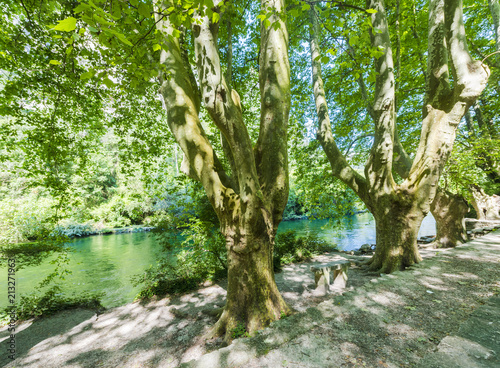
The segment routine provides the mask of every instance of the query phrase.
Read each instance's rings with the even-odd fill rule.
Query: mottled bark
[[[228,270],[227,301],[223,313],[211,332],[210,336],[214,336],[226,334],[226,340],[230,339],[231,331],[242,323],[246,325],[246,330],[250,333],[265,327],[271,322],[280,318],[281,313],[289,314],[290,310],[280,295],[275,282],[272,261],[270,254],[270,245],[274,245],[274,239],[269,238],[265,229],[266,225],[262,222],[259,224],[255,224],[247,229],[242,237],[241,230],[228,232],[235,234],[239,232],[239,236],[226,235],[228,254]],[[247,253],[243,253],[238,250],[243,246],[253,248]]]
[[[288,37],[282,15],[285,7],[282,0],[262,0],[262,9],[273,11],[271,25],[276,21],[280,23],[279,29],[261,27],[261,50],[260,73],[262,100],[261,129],[255,152],[244,121],[238,93],[229,86],[230,75],[223,76],[217,44],[218,24],[201,11],[192,27],[198,77],[193,79],[191,67],[183,62],[181,45],[178,38],[172,36],[176,27],[167,19],[158,19],[157,28],[165,37],[166,46],[161,55],[161,61],[170,75],[161,76],[161,93],[165,102],[169,127],[184,153],[183,171],[191,177],[201,182],[210,201],[219,219],[221,233],[225,236],[228,259],[228,283],[227,302],[221,317],[212,331],[211,336],[226,333],[226,340],[231,340],[231,330],[241,323],[250,334],[290,311],[278,291],[274,278],[272,259],[275,235],[286,204],[288,195],[287,128],[290,105],[290,80],[288,58]],[[207,138],[199,119],[199,107],[196,80],[200,83],[201,100],[214,123],[220,131],[224,150],[231,165],[233,178],[228,177]],[[220,1],[216,0],[213,7],[217,12]],[[167,8],[173,4],[166,0],[162,5]]]
[[[399,190],[386,197],[385,203],[381,199],[377,208],[373,214],[376,222],[376,250],[374,255],[369,262],[370,268],[381,273],[390,273],[397,270],[401,270],[413,264],[418,263],[422,260],[418,250],[417,241],[418,231],[425,216],[421,209],[416,206],[416,202],[410,193]]]
[[[500,220],[500,196],[496,195],[489,196],[485,193],[483,189],[476,185],[471,185],[470,188],[473,197],[472,204],[477,214],[477,219],[484,220]]]
[[[446,248],[455,247],[467,241],[465,223],[465,216],[469,209],[468,205],[462,195],[451,193],[443,189],[439,188],[435,197],[431,205],[431,211],[436,221],[436,239],[430,246],[434,248]]]
[[[261,10],[266,11],[273,10],[274,14],[268,18],[271,25],[277,22],[280,26],[276,29],[271,26],[266,29],[263,22],[261,26],[261,32],[259,66],[259,82],[261,98],[260,103],[261,108],[259,136],[255,146],[255,156],[256,164],[259,170],[259,177],[263,196],[271,211],[268,215],[272,218],[273,226],[277,227],[282,218],[283,211],[288,200],[289,180],[288,170],[287,137],[288,120],[291,102],[290,81],[290,69],[288,55],[288,33],[285,23],[280,16],[285,14],[285,0],[261,0]]]
[[[416,241],[421,222],[430,209],[430,204],[435,197],[438,179],[452,148],[458,124],[466,111],[477,98],[484,88],[490,72],[481,62],[472,60],[468,52],[462,17],[462,1],[431,0],[429,7],[429,35],[427,91],[420,143],[413,163],[401,147],[396,129],[394,67],[389,32],[383,0],[367,0],[367,8],[378,10],[370,15],[372,23],[377,32],[371,33],[372,47],[383,51],[384,55],[374,60],[377,76],[373,103],[366,104],[375,124],[375,138],[365,170],[364,177],[352,170],[345,159],[338,151],[331,133],[330,124],[319,62],[318,30],[314,10],[311,10],[311,48],[314,92],[318,117],[318,137],[330,161],[333,174],[342,180],[358,194],[376,219],[377,245],[375,254],[370,263],[372,269],[387,272],[405,268],[420,260]],[[392,175],[393,169],[397,169],[405,180],[397,186]],[[454,80],[453,87],[449,81],[449,66]]]
[[[493,21],[495,36],[496,49],[500,51],[500,5],[499,0],[489,0],[489,6]]]

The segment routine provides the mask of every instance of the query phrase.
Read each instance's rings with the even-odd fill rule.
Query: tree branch
[[[490,73],[488,67],[479,61],[474,61],[471,57],[468,49],[463,19],[462,0],[449,0],[445,2],[445,20],[447,31],[447,42],[451,58],[452,70],[455,81],[454,92],[456,96],[470,107],[479,96],[485,87]]]
[[[378,10],[371,17],[373,28],[378,30],[378,32],[370,32],[372,48],[382,50],[384,54],[375,60],[375,69],[377,72],[374,101],[373,106],[375,126],[375,137],[370,156],[365,168],[365,176],[370,185],[370,190],[376,193],[388,193],[392,191],[395,184],[392,175],[393,150],[394,146],[395,116],[395,89],[394,68],[390,38],[386,15],[383,0],[367,0],[367,8]]]
[[[256,193],[260,190],[251,140],[243,120],[239,96],[234,89],[230,89],[222,72],[217,43],[218,23],[213,23],[209,16],[199,16],[199,22],[193,23],[193,30],[197,67],[203,101],[210,116],[225,138],[231,151],[232,156],[238,164],[236,173],[240,187],[237,191],[245,203],[250,193]],[[221,1],[215,1],[214,5],[216,10]]]
[[[319,41],[319,29],[317,16],[313,8],[309,10],[311,23],[310,30],[310,44],[312,71],[312,81],[318,119],[318,128],[317,137],[323,148],[327,156],[331,166],[333,175],[341,180],[353,190],[366,204],[367,198],[367,186],[366,179],[351,167],[336,145],[331,129],[330,121],[321,72],[320,52]]]
[[[285,17],[285,7],[284,0],[261,0],[261,11],[273,13],[268,18],[270,23],[266,26],[265,22],[261,22],[261,32],[259,66],[259,83],[261,95],[261,114],[259,136],[255,146],[255,154],[260,183],[264,196],[269,199],[270,208],[273,213],[273,221],[277,224],[281,221],[282,213],[287,203],[289,186],[288,175],[287,130],[291,100],[290,85],[290,69],[288,55],[288,32],[284,21]]]
[[[191,85],[190,80],[183,61],[179,39],[172,36],[174,28],[168,19],[161,19],[157,24],[158,29],[164,36],[167,47],[161,53],[160,61],[170,73],[170,75],[160,77],[161,83],[160,92],[163,97],[167,110],[167,120],[169,127],[178,143],[183,151],[185,157],[183,167],[189,176],[196,178],[202,183],[209,199],[218,214],[224,210],[227,198],[235,192],[223,184],[224,173],[209,141],[198,118],[198,108],[195,97],[196,93]],[[169,3],[162,6],[169,6]],[[160,15],[155,15],[160,19]]]

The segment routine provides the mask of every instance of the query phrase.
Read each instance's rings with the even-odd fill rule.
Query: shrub
[[[66,222],[57,226],[54,230],[54,234],[62,235],[66,236],[70,238],[86,236],[95,234],[97,232],[90,223],[81,224],[75,223],[71,223],[66,221]]]
[[[14,198],[6,198],[1,201],[0,210],[0,244],[34,241],[46,238],[51,232],[54,226],[55,210],[55,201],[49,198],[39,197],[33,193],[25,197],[13,199]]]
[[[328,251],[333,251],[337,249],[336,245],[333,245],[323,240],[316,235],[298,236],[295,231],[290,230],[277,234],[275,243],[273,260],[275,271],[281,270],[282,265],[306,260],[316,255],[318,255]]]
[[[225,241],[220,232],[213,228],[213,224],[193,218],[182,233],[185,237],[181,250],[175,254],[175,262],[168,258],[161,259],[155,267],[151,267],[142,274],[133,277],[132,281],[135,286],[142,284],[141,290],[135,299],[149,299],[154,296],[163,296],[168,294],[181,293],[196,289],[203,282],[209,280],[213,281],[227,276],[227,265]],[[172,240],[171,226],[165,217],[161,226],[165,231],[160,231],[158,224],[155,231],[160,240],[169,251],[176,245]]]
[[[26,295],[22,295],[16,309],[17,313],[17,319],[20,321],[39,317],[52,315],[60,311],[79,308],[84,308],[96,310],[100,310],[104,309],[100,300],[103,294],[89,293],[84,293],[76,295],[66,296],[61,293],[60,287],[54,285],[43,294],[34,292]],[[6,307],[0,311],[0,320],[5,321],[9,319],[10,308]]]

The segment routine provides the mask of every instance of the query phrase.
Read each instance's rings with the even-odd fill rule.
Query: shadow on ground
[[[390,275],[374,276],[355,267],[350,271],[347,292],[342,295],[317,295],[314,290],[314,282],[309,263],[286,266],[283,272],[276,275],[277,283],[287,302],[296,310],[302,312],[276,322],[253,338],[236,340],[231,346],[211,352],[197,361],[191,361],[217,346],[205,344],[200,338],[217,319],[203,311],[211,311],[224,305],[225,293],[224,285],[213,285],[188,294],[143,305],[135,303],[110,310],[100,315],[80,310],[68,311],[52,317],[21,326],[17,336],[19,358],[12,362],[1,361],[8,367],[69,367],[87,368],[100,367],[176,367],[186,362],[187,367],[306,367],[414,367],[427,359],[448,336],[471,337],[459,329],[485,303],[498,292],[500,285],[500,245],[479,239],[471,246],[449,251],[426,251],[428,256],[438,254],[407,271]],[[322,263],[338,258],[339,254],[332,254],[315,260]],[[491,354],[485,362],[494,362],[495,355]]]
[[[277,322],[269,329],[250,339],[240,339],[228,347],[204,356],[199,360],[187,363],[183,367],[291,367],[416,367],[424,368],[500,367],[500,314],[497,294],[500,290],[500,232],[494,237],[480,239],[469,245],[453,250],[437,251],[437,257],[429,259],[407,271],[373,278],[369,283],[351,292],[324,302],[306,312]]]

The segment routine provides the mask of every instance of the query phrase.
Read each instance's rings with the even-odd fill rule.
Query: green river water
[[[161,247],[148,232],[98,236],[93,236],[73,241],[72,246],[75,251],[71,253],[71,260],[67,268],[73,272],[65,277],[64,286],[64,292],[104,292],[103,303],[105,307],[113,307],[132,302],[138,291],[138,287],[133,287],[130,281],[131,276],[136,275],[155,263],[157,258],[161,251]],[[339,249],[350,250],[359,248],[363,244],[367,243],[371,244],[375,243],[375,226],[373,218],[370,213],[363,213],[342,220],[341,226],[334,228],[328,220],[304,220],[283,222],[279,227],[279,231],[294,230],[303,235],[310,233],[316,234],[326,240],[338,245]],[[54,266],[47,261],[39,266],[20,270],[16,273],[16,296],[19,301],[19,295],[34,291],[37,284],[53,271]],[[418,236],[435,235],[435,226],[434,219],[430,216],[424,220]],[[0,290],[4,290],[0,299],[0,308],[7,306],[7,268],[2,268],[2,276],[0,280]]]

